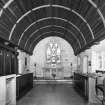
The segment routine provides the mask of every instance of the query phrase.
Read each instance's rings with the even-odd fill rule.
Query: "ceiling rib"
[[[54,31],[48,31],[50,32],[46,32],[41,34],[36,38],[34,40],[31,44],[29,48],[29,52],[31,49],[31,48],[37,39],[44,35],[44,34],[53,33],[51,32],[59,33],[63,35],[65,34],[60,32]],[[72,47],[73,49],[73,46]],[[76,50],[76,49],[75,48],[75,50]]]
[[[98,13],[100,17],[100,20],[101,18],[105,28],[105,19],[99,7],[98,8],[98,4],[93,3],[96,1],[88,0],[86,1],[89,2],[95,9],[96,7],[96,10]],[[8,2],[5,2],[3,7],[0,11],[0,17],[2,15],[3,11],[3,10],[8,8],[9,9],[10,4],[15,0],[8,0]],[[91,41],[87,43],[86,42],[87,45],[96,39],[98,38],[93,35],[95,35],[93,30],[92,29],[90,24],[92,23],[88,24],[89,23],[85,22],[89,29],[91,33],[93,39],[94,40],[90,40]],[[15,31],[16,26],[18,23],[19,22],[15,23],[13,27],[12,28],[11,33],[13,33],[14,29]],[[49,0],[49,5],[51,6],[54,4],[51,4],[51,1],[53,0]],[[32,10],[31,9],[27,15],[30,13],[31,13]],[[76,12],[73,10],[72,10],[69,8],[73,13],[73,11]],[[77,11],[76,14],[79,14],[81,16]],[[83,19],[85,19],[84,16]],[[67,6],[62,6],[65,7]],[[61,6],[60,4],[59,6]],[[82,36],[84,37],[84,35]],[[20,38],[19,40],[21,40]],[[11,41],[10,39],[9,41]],[[57,5],[56,4],[56,6],[57,6]],[[79,7],[79,9],[80,9],[80,8]],[[23,16],[23,18],[24,18],[24,17]],[[20,20],[19,19],[19,21],[20,21]],[[24,30],[24,32],[25,32],[25,31]],[[80,30],[80,32],[81,32],[81,31]],[[11,35],[12,37],[12,34]],[[95,38],[94,39],[94,37],[95,37]],[[85,39],[86,38],[84,38],[84,39]]]
[[[30,28],[32,27],[30,26],[32,26],[39,22],[49,19],[59,19],[69,23],[70,24],[77,29],[80,33],[83,39],[85,44],[86,44],[86,41],[83,34],[77,26],[72,23],[72,22],[65,19],[60,18],[56,17],[46,17],[48,18],[43,18],[38,20],[34,22],[25,29],[20,38],[18,44],[19,45],[22,39],[22,37],[23,37],[25,32]],[[29,40],[29,39],[30,38],[26,39]],[[31,37],[31,36],[30,35],[30,37]]]
[[[86,20],[78,13],[76,11],[74,12],[74,10],[71,10],[70,8],[67,7],[61,6],[60,5],[44,5],[44,6],[40,6],[40,7],[34,8],[32,9],[32,11],[29,11],[25,13],[24,15],[23,15],[17,21],[16,23],[19,23],[23,18],[33,11],[37,10],[37,9],[40,9],[45,7],[50,7],[50,6],[53,6],[53,7],[59,7],[59,8],[62,8],[70,11],[76,14],[78,16],[86,23]],[[11,40],[12,34],[14,30],[16,27],[13,26],[12,30],[11,29],[10,36],[9,36],[9,40]],[[88,27],[91,33],[93,39],[94,37],[92,30],[90,26],[88,23],[86,24]],[[15,24],[16,25],[16,24]],[[88,24],[88,25],[87,24]]]
[[[88,23],[84,17],[77,12],[67,7],[62,6],[58,5],[53,5],[51,6],[63,8],[67,10],[71,11],[81,18],[87,25],[91,33],[93,39],[94,39],[94,35],[90,25]]]
[[[5,9],[9,7],[9,5],[15,0],[9,0],[3,7],[3,9]]]
[[[55,25],[49,25],[42,27],[33,32],[30,36],[31,37],[33,37],[35,33],[36,33],[42,29],[50,27],[56,27],[64,29],[68,31],[77,41],[79,45],[79,46],[81,50],[81,46],[80,42],[73,32],[72,32],[68,29],[64,27]],[[25,48],[27,44],[28,40],[27,40],[24,47]]]
[[[102,13],[98,7],[92,0],[88,0],[89,2],[90,3],[91,3],[94,8],[96,8],[97,11],[101,18],[103,22],[105,28],[105,19]]]

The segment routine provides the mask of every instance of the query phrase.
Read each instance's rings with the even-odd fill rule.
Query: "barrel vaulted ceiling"
[[[0,0],[0,38],[4,40],[5,41],[9,42],[9,45],[12,45],[17,47],[31,54],[32,54],[34,48],[39,41],[49,36],[58,36],[63,38],[68,41],[71,45],[74,51],[75,56],[76,55],[88,48],[92,45],[99,41],[103,39],[105,35],[105,0]]]

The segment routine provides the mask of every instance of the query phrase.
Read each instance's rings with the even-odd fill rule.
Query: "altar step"
[[[72,79],[68,80],[52,80],[54,79],[50,80],[35,80],[34,78],[34,83],[37,84],[72,84],[73,82],[73,80]]]

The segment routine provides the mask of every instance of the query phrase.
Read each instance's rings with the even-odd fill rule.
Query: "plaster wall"
[[[30,58],[30,68],[32,72],[33,70],[34,74],[36,73],[37,77],[42,77],[43,75],[43,69],[45,65],[46,61],[46,52],[45,54],[46,50],[46,45],[49,41],[50,40],[53,38],[59,42],[61,46],[61,54],[62,56],[61,61],[64,68],[64,77],[68,77],[71,76],[72,72],[73,71],[75,70],[77,65],[76,66],[77,60],[76,58],[78,57],[75,56],[73,51],[72,48],[68,42],[61,38],[57,37],[49,37],[47,38],[46,38],[40,41],[35,48],[33,54]],[[72,62],[72,66],[71,68],[71,64]],[[35,71],[36,69],[36,72]]]
[[[105,40],[101,41],[98,45],[94,45],[89,49],[83,52],[78,55],[78,58],[80,58],[80,64],[78,64],[77,68],[78,66],[78,71],[85,73],[95,73],[97,69],[98,70],[105,71]],[[88,65],[88,71],[86,72],[83,67],[84,67],[83,63],[84,64],[83,60],[85,56],[88,56],[88,63],[87,61]]]
[[[19,52],[18,59],[19,69],[19,73],[22,74],[30,72],[32,72],[30,69],[30,56],[24,52],[23,52],[19,50],[17,51]],[[26,60],[26,65],[25,62],[25,58]]]

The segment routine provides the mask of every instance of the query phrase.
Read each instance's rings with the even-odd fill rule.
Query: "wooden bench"
[[[16,99],[18,100],[19,99],[26,94],[29,90],[33,88],[33,73],[27,73],[29,74],[24,74],[16,77]]]
[[[104,105],[105,99],[105,77],[103,77],[103,83],[98,83],[98,79],[102,77],[97,77],[96,80],[96,95],[98,99],[102,102],[102,105]],[[101,92],[101,95],[98,93]]]

